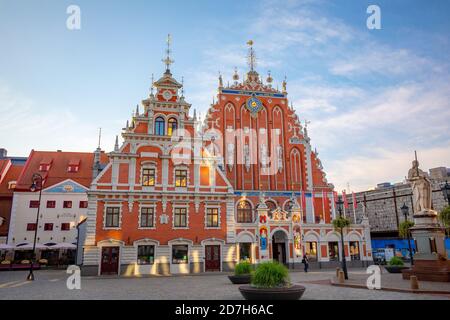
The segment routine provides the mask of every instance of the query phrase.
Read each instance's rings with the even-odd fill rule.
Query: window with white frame
[[[105,227],[110,228],[118,228],[120,224],[120,208],[118,207],[107,207],[105,213]]]
[[[154,227],[154,208],[152,207],[143,207],[142,209],[141,207],[140,218],[140,227],[143,228],[150,228]]]
[[[176,228],[186,228],[187,226],[187,208],[183,207],[176,207],[175,209],[174,207],[173,226]]]
[[[187,187],[187,169],[175,169],[175,186],[178,187]]]
[[[215,207],[216,208],[212,207],[206,209],[206,227],[211,228],[218,228],[219,226],[219,208]]]
[[[142,171],[142,185],[145,186],[155,186],[156,173],[156,169],[154,168],[143,168]]]
[[[145,265],[152,264],[154,263],[155,253],[155,246],[153,245],[139,245],[137,251],[137,264],[140,265]]]
[[[172,248],[172,264],[187,264],[188,262],[188,254],[189,250],[188,249],[188,245],[173,245]]]

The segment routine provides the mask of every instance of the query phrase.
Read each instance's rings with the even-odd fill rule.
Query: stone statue
[[[416,159],[412,163],[412,168],[408,172],[408,180],[411,184],[413,196],[413,204],[414,214],[425,210],[431,210],[431,183],[426,173],[419,169],[419,163]]]

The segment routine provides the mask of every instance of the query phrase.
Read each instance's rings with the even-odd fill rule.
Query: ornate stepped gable
[[[216,149],[222,150],[221,155],[217,160],[223,167],[229,181],[237,193],[251,190],[304,192],[310,194],[315,193],[320,195],[314,199],[314,205],[317,209],[316,215],[320,216],[327,215],[327,221],[330,221],[330,203],[326,202],[324,213],[321,195],[323,190],[330,197],[333,185],[328,183],[317,151],[312,151],[306,123],[302,125],[292,105],[289,104],[286,78],[282,83],[282,90],[273,88],[273,79],[269,71],[265,83],[255,69],[255,54],[251,42],[248,57],[249,71],[241,82],[236,68],[233,77],[233,83],[224,86],[221,74],[219,78],[217,101],[211,105],[205,118],[204,125],[207,131],[219,131],[222,135],[222,139],[215,139]],[[269,174],[263,170],[271,165],[277,169]],[[275,141],[273,136],[279,132],[279,142]]]

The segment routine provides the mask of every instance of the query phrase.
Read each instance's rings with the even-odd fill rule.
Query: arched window
[[[253,219],[252,208],[249,202],[245,200],[242,200],[238,202],[237,209],[237,222],[240,223],[252,223]]]
[[[170,136],[172,136],[173,132],[175,132],[176,129],[177,131],[177,120],[174,118],[170,118],[168,121],[168,130],[167,134]]]
[[[158,135],[165,135],[165,121],[163,117],[157,117],[155,121],[155,134]]]

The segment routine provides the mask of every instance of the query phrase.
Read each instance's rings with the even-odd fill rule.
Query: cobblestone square
[[[142,278],[110,277],[82,277],[80,290],[67,290],[66,282],[69,275],[63,270],[40,270],[35,273],[36,279],[33,283],[26,281],[27,272],[23,271],[9,272],[0,272],[0,299],[7,300],[25,299],[64,300],[77,300],[81,299],[94,300],[112,299],[117,300],[153,300],[160,299],[203,300],[207,299],[218,300],[243,300],[238,290],[238,285],[231,284],[226,273],[210,273],[198,275],[168,276],[155,276]],[[306,274],[302,272],[291,272],[290,276],[293,283],[300,283],[306,287],[306,291],[302,299],[309,300],[450,300],[450,295],[442,295],[420,294],[337,287],[330,285],[330,280],[335,274],[334,269],[324,271],[313,271]],[[352,269],[350,273],[350,278],[354,277],[361,278],[366,272],[362,269]]]

